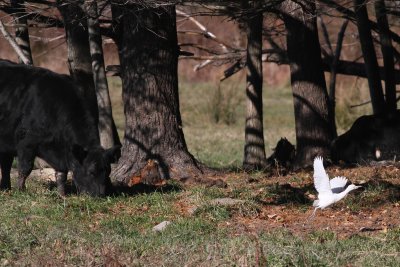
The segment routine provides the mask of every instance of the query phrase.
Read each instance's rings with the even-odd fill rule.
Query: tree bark
[[[320,44],[319,43],[315,11],[315,2],[306,0],[296,1],[286,0],[282,5],[283,17],[287,32],[287,50],[290,63],[291,81],[294,100],[297,151],[294,164],[294,169],[311,165],[315,156],[329,156],[330,144],[334,136],[332,126],[332,122],[333,118],[329,107],[329,102],[322,65]]]
[[[107,149],[121,144],[116,129],[112,114],[112,109],[108,86],[105,69],[102,44],[102,40],[98,18],[97,4],[95,0],[85,0],[85,8],[87,16],[88,31],[90,50],[92,61],[92,69],[95,88],[97,98],[98,116],[98,128],[102,147]]]
[[[247,74],[246,81],[246,100],[247,104],[246,112],[245,135],[244,157],[243,164],[243,169],[250,170],[265,169],[267,165],[265,150],[263,123],[263,108],[262,91],[263,83],[262,60],[262,42],[263,16],[261,12],[250,17],[246,18],[247,44],[247,49],[246,70]]]
[[[375,10],[378,24],[380,40],[381,44],[381,49],[383,57],[385,76],[385,91],[386,107],[386,111],[390,113],[395,113],[397,108],[396,95],[396,89],[394,61],[394,56],[392,42],[391,42],[389,25],[386,13],[386,8],[384,0],[375,0]]]
[[[25,63],[25,64],[33,65],[32,55],[30,45],[30,41],[26,14],[24,4],[24,0],[11,0],[11,6],[13,10],[14,24],[16,25],[15,30],[15,40],[19,47],[21,48],[22,52],[28,60],[26,64],[20,57],[19,59],[20,63]]]
[[[113,16],[118,13],[120,24],[114,28],[119,29],[117,40],[120,58],[124,108],[126,124],[121,157],[116,168],[111,172],[111,177],[127,185],[132,178],[140,174],[141,170],[145,168],[148,162],[157,162],[158,170],[161,177],[165,179],[171,178],[183,181],[192,178],[198,178],[201,173],[201,169],[192,155],[188,152],[183,133],[179,105],[177,65],[178,61],[178,54],[175,7],[171,5],[155,8],[144,8],[134,4],[125,6],[117,5],[113,6]]]
[[[366,4],[366,0],[354,0],[355,8],[355,13],[361,46],[365,64],[366,72],[368,77],[368,81],[372,106],[374,114],[380,114],[385,112],[385,104],[380,76],[379,75],[379,67],[373,42]]]
[[[332,55],[333,59],[331,66],[330,78],[329,87],[329,99],[332,116],[334,119],[332,120],[333,126],[332,124],[334,137],[335,139],[337,136],[337,129],[335,119],[336,97],[336,80],[338,65],[340,58],[342,47],[344,35],[346,29],[348,24],[348,20],[346,20],[342,25],[340,31],[339,31],[337,40],[335,53],[336,54]]]
[[[70,0],[57,0],[58,8],[63,18],[68,51],[68,60],[70,75],[75,80],[88,104],[92,115],[95,119],[96,123],[98,123],[98,112],[96,95],[92,69],[92,60],[90,52],[87,25],[87,20],[84,12],[82,8],[82,1]]]

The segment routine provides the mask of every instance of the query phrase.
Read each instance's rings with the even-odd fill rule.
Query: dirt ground
[[[335,176],[346,176],[353,184],[362,185],[362,188],[351,192],[345,199],[334,205],[323,210],[318,210],[315,217],[311,219],[309,218],[313,211],[312,202],[316,197],[316,191],[313,186],[312,175],[312,169],[299,172],[276,176],[255,178],[243,173],[226,173],[219,177],[228,183],[227,192],[232,191],[245,187],[252,191],[251,198],[260,204],[255,215],[247,216],[240,214],[234,214],[228,221],[224,221],[221,226],[225,226],[232,230],[234,234],[239,235],[244,232],[253,233],[259,233],[265,231],[271,231],[278,228],[284,228],[296,236],[303,236],[316,231],[327,231],[335,233],[338,238],[347,238],[353,235],[372,235],[384,232],[400,226],[400,168],[398,164],[386,164],[382,166],[376,166],[345,168],[333,166],[326,169],[331,179]],[[189,213],[194,208],[182,200],[181,204],[183,212]]]

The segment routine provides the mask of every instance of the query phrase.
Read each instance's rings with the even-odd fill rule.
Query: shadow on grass
[[[377,180],[371,180],[366,183],[362,184],[362,188],[359,189],[352,192],[343,200],[350,206],[354,207],[355,209],[360,208],[373,208],[400,201],[400,186],[387,181]],[[290,204],[295,205],[312,205],[313,200],[308,197],[310,193],[316,196],[318,194],[315,189],[313,184],[311,184],[299,187],[294,187],[289,184],[275,184],[267,186],[265,194],[263,197],[256,199],[256,201],[263,205],[286,205]]]
[[[351,204],[360,207],[364,207],[375,208],[384,205],[388,203],[394,203],[400,201],[400,185],[394,184],[390,182],[382,180],[370,180],[363,184],[360,192],[356,190],[355,195],[360,197],[351,199]]]
[[[294,187],[289,184],[284,184],[282,185],[278,184],[274,184],[267,187],[267,200],[259,200],[262,204],[267,205],[285,205],[290,204],[299,205],[312,204],[312,200],[307,197],[307,193],[312,192],[315,190],[312,184],[301,187]]]
[[[116,197],[121,195],[130,196],[141,194],[146,194],[156,192],[169,193],[174,192],[178,192],[182,190],[182,186],[175,184],[167,184],[163,186],[157,186],[142,184],[138,184],[134,186],[130,187],[122,184],[117,184],[113,183],[112,187],[107,192],[106,196],[112,196]],[[68,180],[65,187],[66,191],[66,196],[77,195],[78,191],[76,187],[72,181]],[[57,190],[57,185],[55,181],[51,181],[43,184],[50,190]]]
[[[158,186],[142,184],[138,184],[131,187],[121,184],[113,184],[112,191],[109,195],[113,196],[126,195],[149,194],[147,193],[159,192],[166,193],[179,192],[183,190],[181,186],[176,184],[167,184],[163,186]]]
[[[271,178],[275,176],[284,176],[292,172],[290,168],[277,165],[270,165],[263,169],[246,169],[241,166],[237,165],[228,165],[230,166],[219,167],[215,167],[203,166],[204,170],[208,172],[209,173],[213,173],[216,175],[220,174],[233,173],[245,173],[251,176],[255,174],[258,174],[266,178]],[[306,168],[302,170],[308,170],[308,169],[312,170],[310,168]]]

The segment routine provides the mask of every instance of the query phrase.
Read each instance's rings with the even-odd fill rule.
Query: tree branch
[[[14,50],[20,58],[24,64],[28,65],[32,65],[32,63],[26,56],[16,42],[13,37],[9,34],[4,25],[2,21],[0,19],[0,30],[3,35],[5,38],[10,44]]]
[[[333,0],[321,0],[321,2],[326,4],[326,5],[331,7],[338,11],[339,12],[345,15],[346,17],[354,22],[356,21],[355,15],[354,11],[342,6],[335,1]],[[396,33],[392,31],[390,31],[389,34],[392,39],[393,40],[397,43],[400,43],[400,36]],[[375,21],[369,20],[371,27],[375,32],[379,32],[379,28],[377,23]]]

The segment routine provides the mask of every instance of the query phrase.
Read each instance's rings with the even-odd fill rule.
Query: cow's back
[[[363,116],[357,119],[349,130],[340,136],[333,142],[331,151],[333,160],[336,161],[342,160],[349,163],[364,163],[373,160],[389,160],[399,156],[400,152],[400,142],[398,137],[400,133],[400,113],[398,110],[396,113],[387,115],[371,115]]]
[[[27,136],[44,147],[56,146],[63,147],[67,143],[74,143],[81,144],[85,147],[95,146],[99,143],[96,129],[94,121],[86,107],[84,101],[77,88],[68,76],[57,74],[45,69],[23,65],[0,60],[0,152],[10,151],[14,152],[16,146],[19,141]]]

